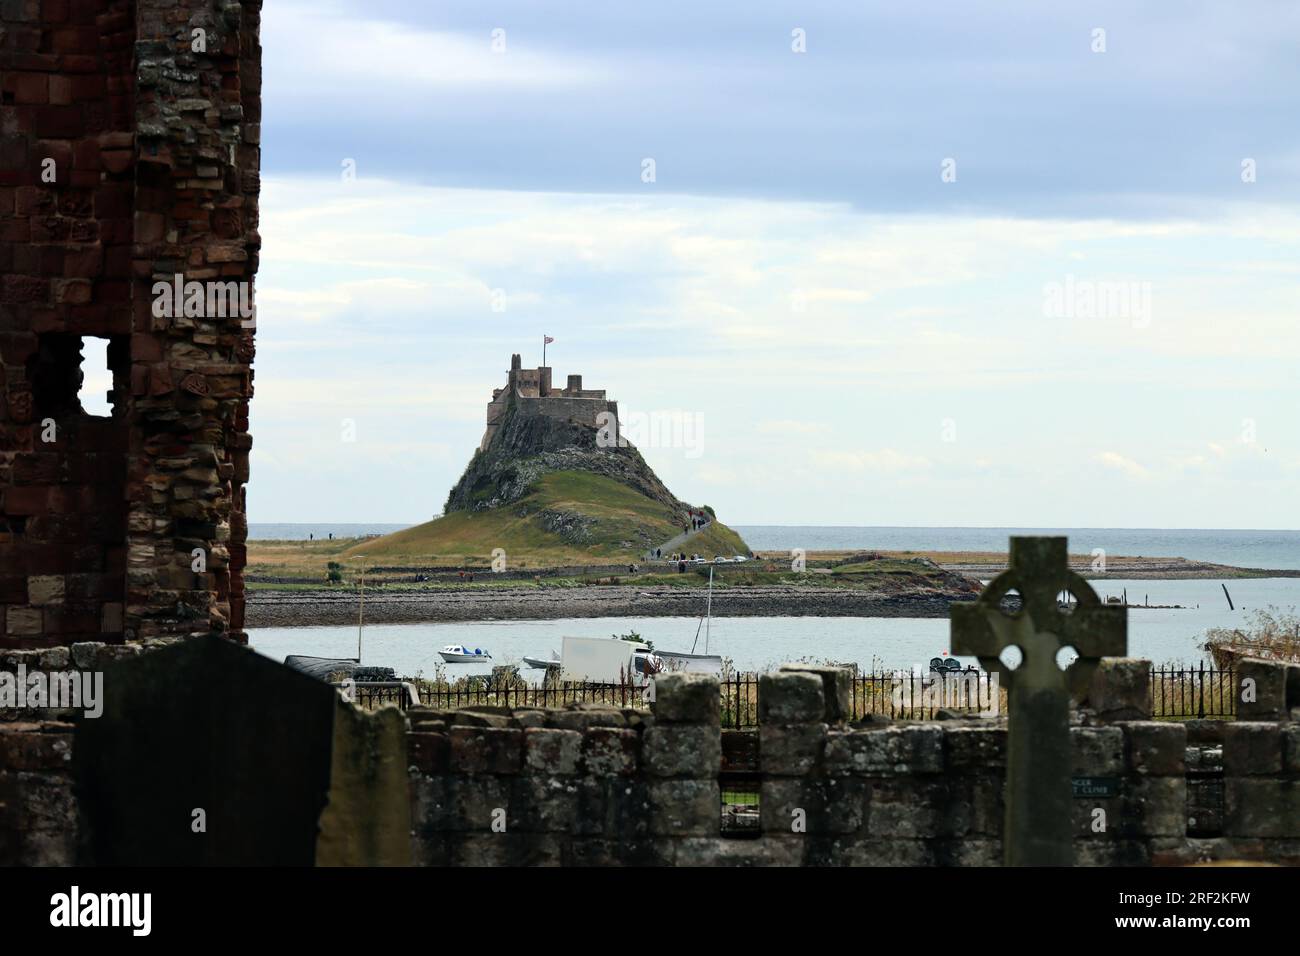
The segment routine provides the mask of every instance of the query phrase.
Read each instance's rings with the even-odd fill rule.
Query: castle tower
[[[582,375],[568,375],[565,389],[557,391],[552,386],[552,369],[546,365],[531,369],[523,369],[520,354],[512,356],[505,389],[493,389],[492,398],[487,407],[485,431],[479,445],[480,450],[486,450],[501,422],[513,404],[518,414],[578,423],[593,428],[599,427],[598,417],[603,411],[617,416],[617,404],[607,399],[605,390],[584,390]]]

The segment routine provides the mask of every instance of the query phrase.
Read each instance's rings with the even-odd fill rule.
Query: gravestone
[[[408,866],[412,864],[411,847],[412,818],[409,794],[405,715],[392,705],[368,713],[336,697],[330,789],[326,806],[321,814],[316,857],[317,866]]]
[[[337,693],[333,687],[222,638],[203,636],[108,666],[104,676],[104,710],[100,718],[80,720],[74,744],[74,765],[83,820],[82,862],[103,865],[314,865],[319,821],[329,791]]]
[[[1125,607],[1104,605],[1087,582],[1068,568],[1067,540],[1063,537],[1011,537],[1008,569],[991,581],[976,601],[951,607],[952,651],[959,655],[972,655],[1007,688],[1009,705],[1004,862],[1010,866],[1072,865],[1071,810],[1072,793],[1069,718],[1070,697],[1085,692],[1102,656],[1122,656],[1127,648]],[[1023,658],[1013,671],[1002,663],[999,655],[1011,646],[1018,647]],[[1065,672],[1056,663],[1059,650],[1071,647],[1080,655]],[[1020,595],[1021,607],[1013,613],[1002,608],[1003,599],[1013,591]],[[1073,600],[1062,610],[1057,597],[1067,591]]]

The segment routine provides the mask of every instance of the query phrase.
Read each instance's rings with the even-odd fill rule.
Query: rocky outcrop
[[[545,474],[563,471],[586,472],[611,478],[662,504],[675,515],[685,515],[689,506],[675,498],[631,444],[601,448],[597,441],[599,430],[583,423],[520,414],[513,408],[507,412],[485,449],[477,451],[444,504],[444,513],[487,510],[510,505],[525,497]],[[587,527],[578,515],[556,516],[546,516],[568,540],[580,542]]]

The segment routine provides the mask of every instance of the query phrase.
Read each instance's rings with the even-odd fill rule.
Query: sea
[[[862,669],[912,669],[949,652],[949,621],[929,618],[713,617],[705,632],[698,618],[609,618],[365,626],[363,662],[393,667],[403,676],[460,675],[486,672],[488,665],[443,665],[436,652],[446,644],[459,643],[491,652],[494,663],[518,663],[525,656],[546,658],[559,649],[563,636],[614,636],[634,632],[664,650],[709,652],[727,657],[739,671],[756,671],[795,661],[857,662]],[[1179,557],[1244,567],[1283,570],[1300,569],[1300,532],[1236,530],[941,528],[742,526],[736,527],[753,549],[1004,551],[1010,534],[1065,534],[1075,554],[1102,547],[1111,555]],[[1209,659],[1202,646],[1210,629],[1247,627],[1259,610],[1294,614],[1300,606],[1300,578],[1268,577],[1247,579],[1150,580],[1098,579],[1091,582],[1101,597],[1127,595],[1131,603],[1157,605],[1129,610],[1129,654],[1167,665],[1194,666]],[[258,651],[281,660],[288,654],[349,657],[356,654],[356,627],[326,627],[250,629],[250,641]],[[345,536],[401,530],[402,524],[250,525],[250,538],[306,539],[309,534]]]

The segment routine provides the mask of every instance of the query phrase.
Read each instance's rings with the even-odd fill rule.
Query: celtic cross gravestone
[[[952,651],[959,655],[976,655],[987,672],[998,673],[1001,685],[1008,688],[1009,713],[1004,863],[1017,866],[1072,865],[1072,858],[1069,710],[1071,696],[1083,693],[1102,656],[1123,656],[1127,646],[1125,607],[1104,605],[1088,583],[1068,567],[1067,539],[1063,537],[1011,537],[1008,569],[990,582],[976,601],[951,607]],[[1018,647],[1022,660],[1012,669],[999,658],[1008,647]],[[1060,650],[1072,647],[1079,657],[1064,671],[1057,662]],[[1021,597],[1018,610],[1003,601],[1015,591]]]

